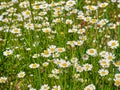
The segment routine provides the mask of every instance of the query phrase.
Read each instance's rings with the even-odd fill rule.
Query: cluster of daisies
[[[18,80],[30,81],[26,83],[29,90],[68,90],[68,85],[66,84],[69,77],[69,83],[72,83],[73,87],[76,82],[80,83],[75,90],[97,90],[96,82],[101,85],[101,80],[105,80],[114,84],[117,88],[120,87],[120,62],[118,52],[119,54],[119,42],[118,31],[117,31],[120,26],[120,22],[111,20],[107,18],[108,8],[112,5],[116,5],[118,10],[120,7],[120,0],[114,0],[103,2],[97,1],[93,2],[90,0],[83,0],[85,5],[81,7],[79,5],[79,0],[71,0],[55,2],[53,1],[48,3],[44,0],[36,0],[33,2],[30,0],[25,0],[21,1],[17,0],[12,0],[9,2],[0,2],[0,9],[3,13],[0,13],[0,24],[4,25],[0,27],[0,42],[5,43],[0,45],[3,47],[2,52],[2,56],[1,56],[3,60],[0,59],[3,65],[2,66],[2,67],[10,61],[13,65],[12,59],[17,59],[18,64],[17,66],[17,62],[15,67],[20,65],[24,63],[20,69],[16,70],[15,74],[14,79],[8,75],[3,71],[0,75],[0,84],[3,85],[6,83],[10,83]],[[41,79],[40,85],[36,89],[36,85],[31,82],[38,83],[32,80],[32,77],[37,79]],[[94,81],[90,78],[94,76],[98,79],[98,81]],[[119,20],[120,14],[117,14],[114,18]],[[52,80],[55,82],[51,85]]]

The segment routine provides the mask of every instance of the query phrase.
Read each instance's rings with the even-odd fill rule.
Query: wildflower
[[[65,48],[56,48],[56,52],[60,53],[65,51]]]
[[[46,67],[50,64],[48,62],[44,62],[42,65],[45,67]]]
[[[55,86],[57,85],[53,86],[52,90],[61,90],[60,86]]]
[[[109,71],[105,69],[101,69],[97,72],[101,75],[99,76],[104,76],[108,75]]]
[[[44,52],[40,54],[44,57],[50,57],[51,56],[51,52],[48,50],[44,50]]]
[[[7,77],[0,77],[0,83],[5,83],[7,81]]]
[[[118,41],[116,40],[112,40],[107,43],[107,44],[109,47],[113,49],[118,47],[119,45]]]
[[[86,90],[95,90],[96,88],[94,84],[91,84],[87,86],[83,89]]]
[[[50,33],[51,32],[51,28],[47,27],[49,28],[43,28],[42,31],[46,33]]]
[[[36,63],[32,64],[30,64],[29,67],[34,69],[39,67],[40,65]]]
[[[66,22],[66,24],[72,24],[72,20],[67,19]]]
[[[66,61],[61,59],[59,65],[60,67],[65,68],[69,67],[71,64],[69,61]]]
[[[20,29],[19,28],[15,28],[11,30],[11,33],[13,33],[16,34],[14,33],[20,34]]]
[[[66,2],[66,6],[71,7],[75,5],[77,3],[73,0],[70,0]]]
[[[49,84],[45,84],[41,86],[40,90],[49,90],[51,88],[47,85]]]
[[[95,56],[97,55],[97,50],[92,48],[90,50],[89,48],[86,52],[88,55]]]
[[[105,57],[106,60],[111,61],[114,59],[115,59],[115,55],[111,53],[108,53]]]
[[[118,78],[114,79],[114,83],[115,81],[114,85],[116,86],[120,86],[120,79],[116,79]]]
[[[104,3],[100,3],[99,6],[99,7],[104,8],[109,4],[105,2]]]
[[[91,71],[93,66],[91,65],[93,64],[89,64],[87,63],[83,65],[83,69],[86,71]]]
[[[24,11],[23,10],[22,15],[23,15],[25,19],[30,17],[31,16],[31,12],[28,10]]]
[[[89,56],[87,54],[83,54],[82,57],[83,60],[88,60]]]
[[[18,77],[20,78],[24,78],[25,76],[25,72],[22,71],[18,73]]]
[[[100,65],[104,68],[109,68],[110,64],[108,60],[103,59],[99,61]]]
[[[53,69],[52,72],[54,74],[59,74],[60,72],[60,70],[58,69]]]
[[[13,54],[13,50],[7,50],[3,52],[4,57],[5,56],[8,56]]]

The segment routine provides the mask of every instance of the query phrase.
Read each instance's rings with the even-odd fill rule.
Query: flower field
[[[0,90],[120,90],[120,0],[0,0]]]

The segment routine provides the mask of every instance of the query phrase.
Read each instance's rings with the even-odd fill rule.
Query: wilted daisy
[[[90,50],[89,48],[86,52],[88,55],[95,56],[97,55],[97,50],[92,48]]]
[[[32,64],[30,64],[29,67],[34,69],[39,67],[40,65],[36,63]]]
[[[83,60],[88,60],[89,58],[90,57],[86,54],[83,54],[82,57]]]
[[[8,56],[13,54],[13,50],[7,50],[3,52],[4,57],[5,56]]]
[[[7,81],[7,77],[0,77],[0,83],[5,83]]]
[[[107,43],[107,44],[109,47],[113,49],[118,47],[119,45],[118,41],[116,40],[112,40]]]
[[[18,73],[18,78],[24,78],[25,76],[25,72],[22,71]]]
[[[100,76],[104,76],[108,75],[109,71],[106,69],[100,69],[98,72]]]

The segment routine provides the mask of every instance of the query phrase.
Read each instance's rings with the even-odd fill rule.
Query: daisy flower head
[[[85,52],[89,55],[92,56],[96,56],[97,54],[97,50],[92,48],[90,49],[89,49]]]
[[[93,67],[92,64],[89,64],[87,63],[83,65],[83,69],[86,71],[91,71]]]
[[[66,2],[66,6],[71,7],[75,5],[76,4],[75,0],[69,0]]]
[[[45,84],[41,86],[40,90],[49,90],[51,88],[47,85],[49,84]]]
[[[7,50],[3,52],[4,57],[5,56],[8,56],[13,54],[13,50]]]
[[[44,57],[50,57],[51,55],[51,54],[50,50],[44,50],[44,52],[40,54]]]
[[[60,62],[59,67],[66,68],[70,66],[72,64],[68,61],[66,61],[61,59]]]
[[[61,90],[61,87],[59,86],[55,86],[57,85],[53,86],[52,90]]]
[[[107,43],[107,44],[110,48],[115,49],[119,46],[119,44],[117,40],[112,40]]]
[[[100,69],[98,72],[100,76],[104,76],[108,75],[109,71],[106,69]]]
[[[18,78],[24,78],[25,76],[25,72],[22,71],[18,73]]]
[[[30,64],[29,67],[34,69],[39,67],[40,65],[36,63],[32,63],[34,64]]]
[[[5,83],[7,81],[7,77],[0,77],[0,83]]]
[[[87,86],[83,89],[86,90],[95,90],[96,88],[94,84],[91,84]]]

